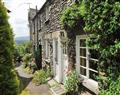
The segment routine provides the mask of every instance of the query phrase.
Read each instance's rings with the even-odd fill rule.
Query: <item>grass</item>
[[[26,89],[22,91],[20,95],[30,95],[29,91]]]
[[[20,79],[20,92],[19,92],[19,95],[30,95],[30,93],[29,90],[26,89],[24,89],[24,85],[21,79]],[[23,89],[24,89],[24,90]]]

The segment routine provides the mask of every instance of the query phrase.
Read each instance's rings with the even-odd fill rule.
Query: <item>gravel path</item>
[[[32,82],[32,74],[25,74],[27,73],[23,72],[22,65],[18,65],[16,68],[16,69],[21,80],[23,84],[23,87],[22,85],[23,90],[26,89],[30,92],[30,95],[52,95],[50,90],[47,84],[42,84],[44,85],[37,86],[33,83]]]

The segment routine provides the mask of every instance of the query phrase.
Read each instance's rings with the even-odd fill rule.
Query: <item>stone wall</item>
[[[37,43],[37,36],[39,33],[38,39],[45,40],[45,35],[53,32],[59,32],[63,30],[65,30],[61,27],[60,20],[60,19],[62,12],[65,8],[70,6],[72,2],[72,0],[49,0],[51,1],[47,1],[43,6],[37,13],[38,14],[34,17],[33,21],[35,22],[35,33],[34,31],[35,35],[34,33],[35,37],[35,43]],[[69,63],[73,64],[77,63],[75,61],[76,54],[74,53],[76,53],[75,48],[75,40],[77,33],[76,35],[75,30],[68,30],[70,31],[66,31],[68,35],[69,41],[68,45],[68,49]],[[48,13],[49,11],[48,15],[49,13],[49,19],[46,19],[46,9]],[[39,29],[36,28],[39,27]],[[78,30],[77,32],[79,33]]]
[[[30,39],[30,40],[32,44],[33,45],[34,45],[33,41],[34,43],[34,26],[33,19],[36,14],[36,9],[34,9],[30,8],[28,13],[28,17],[29,27]],[[33,54],[34,47],[35,46],[32,46],[31,51]]]

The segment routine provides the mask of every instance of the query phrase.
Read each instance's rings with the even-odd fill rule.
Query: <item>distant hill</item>
[[[17,37],[15,38],[16,44],[20,44],[26,41],[29,41],[30,40],[29,36],[25,36],[23,37]]]

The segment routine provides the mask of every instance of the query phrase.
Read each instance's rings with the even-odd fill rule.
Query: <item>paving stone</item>
[[[18,75],[21,79],[23,83],[24,89],[27,89],[30,93],[30,95],[53,95],[50,89],[49,90],[49,86],[47,84],[39,85],[41,86],[36,86],[32,81],[32,74],[26,74],[23,70],[22,65],[20,65],[20,66],[16,68],[16,69],[18,73]]]
[[[48,84],[49,84],[51,88],[50,88],[53,93],[53,95],[61,95],[65,94],[65,91],[63,85],[61,87],[61,84],[59,84],[54,80],[53,79],[49,81]]]

